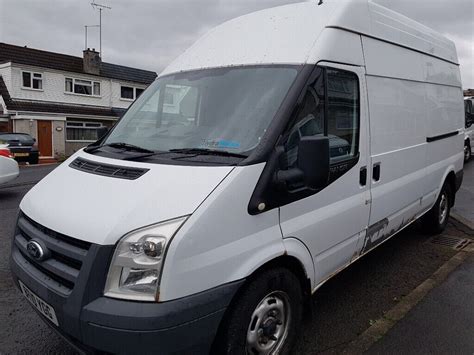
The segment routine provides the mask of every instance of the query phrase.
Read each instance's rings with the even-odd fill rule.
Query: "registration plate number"
[[[14,153],[14,156],[17,157],[28,157],[29,155],[29,153]]]
[[[22,293],[33,306],[43,315],[47,318],[58,327],[58,321],[53,307],[51,306],[35,294],[20,281],[19,282],[20,288]]]

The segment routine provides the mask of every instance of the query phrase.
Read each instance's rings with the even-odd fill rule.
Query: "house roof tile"
[[[83,58],[69,55],[18,46],[0,42],[0,63],[11,62],[19,64],[36,66],[46,68],[83,74],[88,74],[83,71]],[[155,72],[103,62],[101,65],[101,77],[105,77],[113,79],[123,80],[145,84],[149,84],[154,81],[157,76]]]

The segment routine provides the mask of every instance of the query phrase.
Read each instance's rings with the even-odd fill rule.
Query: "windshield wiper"
[[[98,146],[92,148],[87,150],[86,152],[90,153],[94,152],[103,147],[109,147],[123,149],[126,151],[133,151],[141,153],[154,154],[155,152],[151,150],[134,145],[126,143],[121,142],[117,142],[115,143],[111,143]]]
[[[242,158],[247,158],[248,156],[243,154],[235,153],[227,151],[217,150],[202,148],[182,148],[178,149],[172,149],[168,152],[177,153],[197,156],[200,155],[207,155],[224,156]]]

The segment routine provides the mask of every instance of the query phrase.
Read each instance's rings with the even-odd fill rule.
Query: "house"
[[[83,58],[8,44],[0,42],[0,132],[9,131],[27,133],[36,138],[42,159],[47,160],[69,156],[79,149],[97,140],[97,130],[102,127],[111,127],[117,119],[121,117],[129,106],[158,75],[154,72],[102,62],[99,53],[92,49],[83,50]]]

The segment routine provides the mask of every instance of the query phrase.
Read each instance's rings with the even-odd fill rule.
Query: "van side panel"
[[[459,68],[455,65],[421,53],[371,38],[362,36],[362,41],[366,64],[370,119],[372,164],[380,164],[380,182],[372,181],[372,206],[369,226],[378,225],[376,238],[387,237],[418,217],[434,204],[440,187],[449,169],[457,171],[462,169],[460,137],[455,136],[429,144],[427,137],[462,131],[462,116],[461,87]]]
[[[367,74],[371,76],[379,76],[418,81],[420,82],[454,86],[459,88],[462,86],[459,67],[455,65],[427,55],[372,38],[362,36],[363,48],[367,70]]]
[[[462,99],[462,92],[461,88],[428,84],[426,87],[426,107],[428,116],[427,121],[427,137],[435,137],[446,134],[457,132],[459,133],[451,138],[437,140],[427,143],[427,176],[425,186],[425,192],[426,198],[424,202],[427,206],[432,205],[435,201],[444,181],[444,177],[448,174],[447,167],[451,166],[455,173],[463,169],[464,125],[464,115]]]
[[[421,209],[425,211],[435,203],[439,190],[443,183],[449,166],[457,172],[462,169],[462,160],[460,156],[462,149],[462,135],[429,143],[425,139],[462,130],[464,125],[464,118],[462,100],[462,84],[459,66],[425,54],[403,48],[370,38],[362,37],[368,76],[387,77],[400,79],[409,91],[405,92],[398,90],[400,95],[407,94],[406,100],[418,107],[418,113],[413,112],[414,120],[410,127],[410,122],[404,122],[411,129],[417,129],[419,133],[424,125],[424,137],[408,132],[404,139],[414,139],[408,145],[421,144],[426,145],[425,156],[426,180],[422,183],[423,189],[423,197]],[[383,153],[385,143],[390,141],[390,132],[384,137],[373,137],[372,146],[373,154]],[[401,112],[405,112],[410,106],[404,104],[400,106]],[[372,122],[374,128],[380,123],[380,115],[376,120]],[[369,89],[369,94],[380,95],[377,91]],[[381,89],[389,85],[387,81],[381,85]],[[374,78],[369,78],[368,83],[374,84]],[[403,121],[409,117],[399,117]],[[393,135],[392,139],[399,139]],[[419,154],[414,156],[420,158]]]
[[[372,203],[369,227],[386,219],[384,230],[377,232],[381,235],[374,237],[378,239],[388,235],[400,228],[420,212],[425,174],[426,141],[425,128],[424,93],[423,84],[405,80],[368,76],[367,83],[370,111],[370,134],[372,167],[380,164],[380,180],[375,182],[372,178]]]

